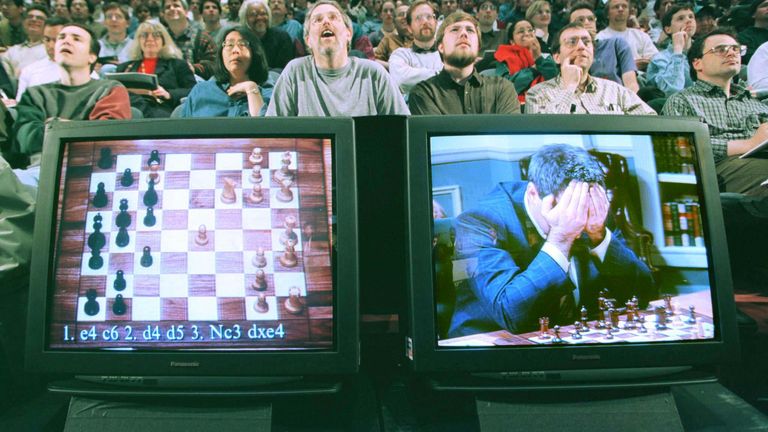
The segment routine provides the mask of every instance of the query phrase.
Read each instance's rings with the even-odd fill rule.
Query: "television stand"
[[[271,431],[272,415],[272,404],[263,400],[251,401],[234,401],[230,399],[189,399],[171,400],[167,399],[129,400],[107,400],[78,396],[73,396],[70,401],[64,432],[107,432],[133,430],[147,432],[206,431],[213,430],[230,432],[251,431]]]

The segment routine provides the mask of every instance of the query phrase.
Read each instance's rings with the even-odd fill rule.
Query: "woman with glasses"
[[[529,20],[521,19],[508,26],[510,45],[500,45],[494,55],[496,62],[496,75],[505,77],[513,83],[517,92],[520,103],[524,105],[526,92],[532,87],[539,83],[557,76],[559,72],[558,66],[549,55],[542,54],[540,42],[536,36],[533,24]]]
[[[171,38],[164,26],[158,23],[144,22],[137,29],[136,36],[129,49],[129,57],[133,60],[120,64],[117,68],[117,72],[136,72],[156,75],[158,80],[158,88],[151,91],[130,89],[131,106],[142,112],[145,118],[156,118],[169,117],[175,107],[179,105],[182,98],[186,97],[196,82],[194,75],[190,66],[186,61],[182,60],[182,54]]]
[[[192,90],[181,109],[181,117],[220,117],[261,116],[265,111],[272,93],[273,81],[268,79],[268,64],[259,39],[247,27],[235,27],[224,30],[223,41],[216,57],[216,73],[211,79],[197,84]]]

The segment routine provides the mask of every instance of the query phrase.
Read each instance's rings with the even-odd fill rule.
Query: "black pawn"
[[[89,289],[86,293],[87,300],[84,306],[85,313],[89,316],[94,316],[99,313],[100,307],[96,300],[97,294],[95,289]]]
[[[106,206],[108,202],[108,198],[105,189],[105,185],[103,182],[99,182],[97,186],[97,190],[95,195],[93,199],[93,206],[97,208],[101,208]]]
[[[150,180],[148,189],[144,195],[143,200],[145,206],[149,207],[153,207],[158,201],[158,196],[155,190],[155,184],[153,180]]]
[[[100,152],[101,156],[97,164],[99,168],[104,169],[108,169],[112,167],[112,153],[110,148],[106,147],[105,148],[101,148]]]
[[[129,244],[130,240],[127,229],[124,227],[120,227],[115,241],[117,246],[121,248],[126,246]]]
[[[132,172],[130,168],[126,168],[121,178],[121,186],[126,187],[130,187],[133,183],[133,177]]]
[[[152,150],[150,154],[150,157],[147,163],[148,167],[154,163],[160,164],[161,163],[158,150]]]
[[[122,228],[126,228],[130,226],[132,221],[131,214],[127,213],[128,205],[128,199],[121,199],[119,207],[120,213],[116,216],[115,223],[117,227]]]
[[[148,267],[152,266],[153,262],[153,259],[151,255],[151,250],[149,246],[145,246],[143,249],[143,253],[141,258],[140,261],[140,265],[145,268]]]
[[[93,223],[94,232],[89,236],[88,241],[88,246],[92,249],[99,250],[105,246],[106,240],[104,234],[100,231],[102,227],[102,216],[98,213],[94,218],[94,225]]]
[[[124,300],[122,294],[117,294],[116,299],[115,297],[115,302],[113,303],[112,310],[114,314],[120,316],[126,313],[126,305]]]
[[[147,209],[147,213],[143,221],[145,226],[147,227],[151,227],[155,225],[156,223],[156,217],[154,216],[153,207],[148,207]]]
[[[91,256],[88,264],[90,269],[94,270],[98,270],[104,265],[104,261],[100,254],[100,250],[94,248],[91,252]]]
[[[124,273],[121,269],[116,272],[116,278],[113,284],[113,288],[117,291],[123,291],[126,287],[126,281],[124,277]]]

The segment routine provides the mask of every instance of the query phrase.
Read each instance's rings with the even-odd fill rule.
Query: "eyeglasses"
[[[418,22],[421,21],[432,21],[436,20],[436,16],[433,14],[423,13],[425,14],[419,14],[414,17],[414,21]]]
[[[145,39],[149,37],[150,34],[154,39],[162,39],[163,35],[160,31],[155,31],[153,32],[144,32],[139,34],[138,37],[141,39]]]
[[[497,9],[495,5],[487,3],[480,5],[479,9],[483,11],[494,11]]]
[[[579,42],[583,43],[585,47],[591,46],[593,42],[591,37],[572,37],[562,41],[562,45],[571,48],[577,47]]]
[[[223,46],[224,50],[231,51],[236,46],[240,49],[245,49],[250,47],[249,41],[245,40],[239,40],[235,42],[229,41],[225,41],[222,46]]]
[[[711,53],[713,53],[718,56],[723,57],[727,55],[731,52],[737,53],[741,56],[745,55],[747,51],[747,47],[744,45],[735,45],[721,44],[723,45],[718,45],[703,53],[702,56]]]
[[[397,12],[396,16],[400,18],[408,16],[407,15],[407,11],[403,11],[401,12]]]
[[[252,17],[250,18],[264,16],[268,16],[267,12],[263,9],[258,9],[260,10],[251,10],[246,13],[247,17]]]

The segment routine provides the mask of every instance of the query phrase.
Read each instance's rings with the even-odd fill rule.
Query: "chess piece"
[[[150,156],[148,160],[147,165],[150,166],[154,163],[160,164],[161,162],[158,150],[152,150],[150,154]]]
[[[589,331],[588,316],[588,311],[586,307],[582,305],[582,306],[580,310],[580,315],[582,331]]]
[[[312,239],[314,232],[314,225],[308,222],[304,224],[302,231],[305,241],[303,251],[305,256],[312,254]]]
[[[154,215],[153,207],[147,207],[147,212],[143,221],[144,225],[147,227],[151,227],[155,225],[156,223],[156,218]]]
[[[250,162],[255,165],[261,165],[263,161],[262,149],[257,147],[252,149],[252,153],[249,157],[249,162]]]
[[[260,247],[259,247],[256,252],[252,260],[252,264],[256,267],[259,268],[263,268],[267,266],[267,261],[265,255],[264,249]]]
[[[120,212],[116,217],[115,221],[115,225],[120,228],[128,228],[131,224],[132,219],[131,214],[127,213],[128,205],[128,200],[124,198],[120,200],[119,208]]]
[[[609,318],[613,329],[618,330],[619,328],[619,312],[617,309],[613,308],[609,308],[608,313]]]
[[[102,217],[100,213],[94,216],[94,225],[93,223],[94,232],[89,235],[88,242],[88,246],[92,249],[99,250],[105,246],[106,242],[105,235],[101,232],[102,224]]]
[[[133,182],[134,181],[132,172],[130,168],[126,168],[124,171],[120,182],[122,187],[128,187],[132,186]]]
[[[114,304],[113,302],[112,310],[115,315],[120,316],[124,315],[126,311],[126,305],[122,294],[117,294],[115,300]]]
[[[562,338],[561,338],[559,334],[560,330],[560,326],[556,324],[553,328],[554,332],[554,336],[551,340],[552,345],[553,344],[563,344],[564,342]]]
[[[266,300],[266,294],[264,293],[259,293],[257,297],[257,301],[254,304],[254,310],[259,313],[265,313],[269,311],[269,305]]]
[[[255,290],[261,291],[266,290],[267,286],[267,282],[265,273],[261,268],[256,272],[254,281],[251,286]]]
[[[608,322],[605,325],[605,334],[604,339],[609,339],[609,340],[614,338],[613,333],[612,323]]]
[[[94,207],[99,208],[105,207],[108,203],[108,197],[105,190],[105,185],[102,181],[97,184],[97,190],[92,202]]]
[[[666,311],[664,306],[655,306],[654,311],[656,318],[656,326],[655,326],[657,330],[667,330],[666,322],[667,316]]]
[[[221,195],[221,201],[226,204],[232,204],[236,202],[235,181],[230,178],[223,178],[224,186]]]
[[[155,182],[151,179],[149,179],[148,186],[148,190],[144,193],[143,201],[144,205],[148,207],[152,207],[156,205],[158,201],[158,195],[155,189]]]
[[[647,333],[648,330],[645,327],[645,319],[643,315],[642,314],[638,314],[637,320],[638,324],[638,332],[642,334]]]
[[[695,307],[694,305],[690,305],[688,309],[689,309],[689,314],[687,318],[685,319],[685,323],[688,324],[693,325],[691,324],[696,324],[697,320],[696,318]]]
[[[262,183],[263,181],[263,177],[261,173],[262,166],[260,164],[256,164],[252,167],[251,178],[251,182],[255,184],[258,183]]]
[[[280,262],[283,267],[291,268],[296,266],[298,262],[298,259],[295,252],[295,243],[289,240],[290,241],[286,242],[284,253],[279,259]]]
[[[665,311],[665,313],[666,317],[669,318],[674,315],[674,309],[672,303],[672,297],[674,297],[670,294],[663,294],[662,297],[664,301]],[[672,320],[668,319],[667,319],[666,322],[670,322]]]
[[[207,233],[207,229],[205,225],[201,224],[198,229],[198,232],[196,237],[195,238],[195,243],[199,246],[203,246],[207,244],[208,242]]]
[[[249,201],[253,204],[258,204],[262,202],[263,202],[264,197],[263,196],[262,188],[260,184],[261,183],[255,183],[251,192],[248,197]]]
[[[148,245],[143,248],[143,253],[140,259],[140,265],[143,267],[147,268],[153,265],[153,258],[151,255],[151,249]]]
[[[283,153],[283,156],[281,161],[282,165],[281,168],[275,172],[273,176],[275,181],[279,184],[282,184],[283,180],[293,180],[293,174],[289,168],[291,161],[291,153],[287,151]]]
[[[89,316],[93,316],[97,315],[100,309],[100,304],[96,301],[97,295],[96,289],[87,289],[86,296],[87,300],[84,306],[84,312]]]
[[[124,227],[120,227],[117,234],[115,242],[117,246],[121,248],[125,247],[129,244],[130,240],[130,238],[127,229]]]
[[[296,245],[298,242],[298,237],[294,230],[296,226],[297,222],[295,216],[290,215],[285,217],[284,221],[284,225],[285,229],[281,234],[279,239],[281,244],[286,244],[287,240],[292,240]]]
[[[160,163],[158,162],[154,162],[149,165],[150,172],[148,176],[148,180],[146,181],[152,181],[156,184],[160,182],[159,181],[160,175],[159,176]]]
[[[550,338],[549,331],[549,318],[547,317],[540,317],[539,320],[540,327],[539,338],[542,339],[548,339]]]
[[[574,323],[574,329],[571,333],[571,338],[575,340],[581,339],[582,337],[580,331],[582,327],[580,321],[579,323],[578,321]]]
[[[284,304],[287,311],[292,314],[300,314],[303,310],[304,306],[300,298],[300,292],[299,288],[295,287],[291,287],[289,290],[289,296],[286,300]]]
[[[98,270],[104,265],[104,261],[100,254],[100,249],[91,249],[91,256],[88,263],[89,268],[93,270]]]
[[[279,201],[287,203],[293,201],[293,193],[290,188],[292,184],[292,179],[285,178],[279,182],[281,186],[276,195],[276,197]]]
[[[100,149],[100,158],[97,164],[99,168],[104,169],[108,169],[112,167],[112,155],[111,148],[105,147]]]
[[[126,288],[127,284],[125,279],[123,270],[118,270],[116,273],[116,278],[113,284],[113,288],[117,291],[122,291]]]

